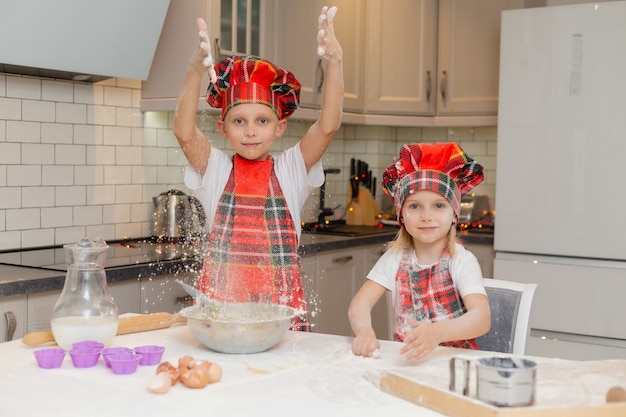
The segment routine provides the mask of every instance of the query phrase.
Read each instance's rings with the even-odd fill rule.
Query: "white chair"
[[[491,328],[488,333],[480,337],[476,338],[476,342],[481,350],[484,350],[521,355],[525,353],[526,341],[530,331],[529,321],[532,302],[537,284],[531,283],[521,283],[496,279],[484,278],[484,284],[489,300],[491,311]]]
[[[484,284],[489,300],[491,311],[491,330],[486,334],[475,339],[481,350],[523,355],[525,351],[526,341],[530,331],[529,322],[532,301],[537,284],[531,283],[522,283],[488,278],[484,278]],[[394,309],[390,291],[386,292],[388,307],[389,331],[388,339],[393,341]]]

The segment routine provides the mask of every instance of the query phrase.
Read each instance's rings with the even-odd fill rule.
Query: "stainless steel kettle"
[[[179,190],[171,189],[160,194],[153,198],[154,208],[153,219],[152,236],[161,239],[171,240],[186,239],[191,239],[199,237],[204,233],[204,228],[206,221],[206,217],[203,206],[197,198],[190,196]]]

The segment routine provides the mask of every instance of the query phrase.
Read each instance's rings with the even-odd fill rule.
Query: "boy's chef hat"
[[[264,104],[272,108],[280,120],[288,117],[298,108],[300,89],[301,85],[291,72],[279,68],[270,62],[253,56],[230,56],[214,66],[218,78],[216,83],[210,83],[206,95],[207,102],[213,107],[222,109],[222,119],[233,106],[246,103],[259,103]]]
[[[482,182],[484,178],[483,167],[466,154],[457,143],[439,143],[433,144],[417,143],[403,145],[399,153],[383,173],[382,185],[384,190],[391,198],[396,209],[398,221],[402,224],[401,210],[406,197],[418,190],[427,190],[437,192],[449,201],[458,220],[459,215],[461,196]]]

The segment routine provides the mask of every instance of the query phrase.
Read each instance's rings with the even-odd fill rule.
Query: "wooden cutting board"
[[[379,210],[376,202],[370,191],[366,187],[359,185],[357,200],[356,202],[349,200],[347,206],[347,210],[345,218],[347,225],[362,226],[375,226],[379,224]]]
[[[449,416],[460,417],[620,417],[626,416],[626,403],[606,403],[606,392],[615,385],[626,388],[626,360],[586,361],[544,360],[538,361],[537,383],[535,404],[527,407],[496,407],[476,399],[472,391],[468,397],[448,390],[449,378],[449,363],[447,359],[422,364],[418,366],[380,372],[379,386],[382,391]]]

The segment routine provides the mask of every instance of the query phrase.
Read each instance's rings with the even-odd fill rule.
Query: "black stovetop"
[[[160,241],[153,238],[113,241],[106,241],[109,246],[106,257],[105,268],[119,267],[163,261],[178,260],[196,257],[199,253],[200,245],[196,242],[172,241]],[[0,263],[11,265],[40,268],[63,271],[67,271],[66,252],[62,245],[56,246],[23,249],[7,251],[0,251]]]

